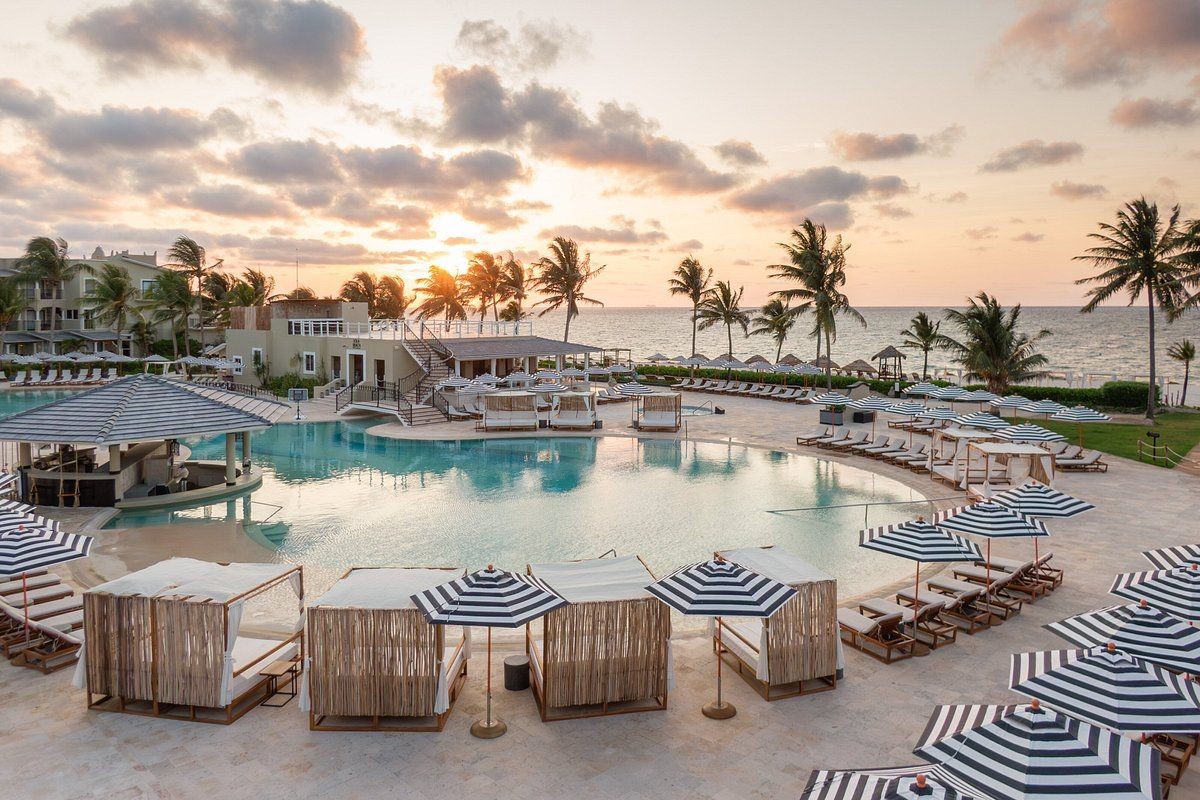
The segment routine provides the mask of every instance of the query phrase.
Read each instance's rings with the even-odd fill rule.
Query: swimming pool
[[[122,528],[211,519],[240,519],[250,537],[274,549],[279,559],[301,563],[329,577],[355,565],[498,565],[522,570],[527,563],[598,556],[608,550],[640,554],[657,573],[706,556],[719,547],[774,544],[789,547],[838,576],[845,594],[886,581],[902,567],[895,560],[857,548],[857,533],[866,518],[873,525],[902,520],[918,513],[919,505],[877,506],[864,513],[863,503],[912,501],[921,497],[898,482],[852,467],[800,455],[734,445],[620,437],[495,439],[452,441],[399,441],[366,435],[369,423],[329,422],[277,426],[255,437],[253,456],[264,472],[263,485],[245,498],[194,508],[121,512],[105,527]],[[191,443],[197,458],[223,458],[222,439]],[[774,509],[812,509],[772,514]]]
[[[33,389],[11,389],[0,392],[0,419],[13,415],[62,398],[74,393],[73,390]]]

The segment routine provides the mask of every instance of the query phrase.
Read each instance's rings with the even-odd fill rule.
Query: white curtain
[[[245,600],[230,605],[228,609],[226,638],[221,688],[222,705],[227,705],[232,702],[231,684],[233,676],[233,651],[240,628],[240,622],[244,608]]]

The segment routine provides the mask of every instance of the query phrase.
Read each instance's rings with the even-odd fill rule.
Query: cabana
[[[273,564],[218,564],[187,558],[171,558],[84,592],[84,645],[75,674],[75,685],[87,690],[89,708],[220,724],[230,724],[296,679],[303,656],[303,572],[300,566]],[[245,604],[287,584],[299,600],[294,632],[279,641],[241,633]]]
[[[979,442],[992,442],[998,439],[995,432],[955,427],[940,429],[935,428],[930,431],[931,441],[927,466],[932,478],[956,486],[961,483],[964,487],[970,483],[984,483],[980,465],[971,466],[969,459],[968,444]]]
[[[593,395],[589,392],[564,392],[554,397],[553,410],[549,419],[549,426],[554,429],[572,428],[577,429],[591,429],[595,428],[596,416]]]
[[[854,373],[860,376],[865,375],[875,375],[877,370],[869,363],[861,359],[857,359],[843,366],[841,369],[844,374],[849,374]]]
[[[529,391],[500,391],[485,395],[482,418],[477,424],[477,428],[483,430],[537,430],[539,426],[536,405],[536,395]]]
[[[731,656],[732,665],[763,698],[769,701],[836,688],[838,678],[845,664],[837,619],[837,580],[783,548],[767,546],[743,548],[716,552],[716,556],[797,589],[798,593],[770,618],[722,618],[722,638],[714,641],[719,657]]]
[[[908,357],[894,346],[890,345],[872,356],[871,360],[880,362],[878,373],[880,378],[887,378],[892,377],[903,378],[903,368],[902,361]]]
[[[465,682],[470,651],[470,629],[430,624],[410,597],[467,574],[462,567],[437,568],[353,568],[307,609],[308,656],[300,708],[308,711],[311,731],[362,731],[441,732]]]
[[[678,431],[682,424],[682,394],[675,392],[657,392],[636,398],[636,427],[643,431]]]
[[[568,600],[570,605],[552,611],[541,620],[542,637],[534,637],[533,623],[526,626],[526,649],[530,660],[532,685],[543,721],[666,709],[671,685],[670,608],[644,590],[656,578],[638,556],[631,556],[534,565],[526,569]]]
[[[966,460],[969,465],[976,460],[982,462],[981,481],[969,480],[962,488],[968,488],[973,483],[983,483],[983,497],[990,496],[992,481],[996,472],[993,468],[993,462],[1003,471],[1003,483],[1014,485],[1029,477],[1047,486],[1052,486],[1055,475],[1055,455],[1042,448],[1031,444],[997,441],[968,442]]]

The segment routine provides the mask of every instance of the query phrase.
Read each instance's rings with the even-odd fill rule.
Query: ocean
[[[1047,328],[1052,333],[1039,348],[1049,359],[1051,371],[1115,374],[1121,379],[1147,376],[1148,317],[1144,306],[1102,308],[1090,314],[1082,314],[1074,307],[1027,307],[1022,308],[1021,325],[1028,333]],[[689,308],[642,307],[632,308],[584,308],[571,325],[571,341],[609,348],[629,348],[637,360],[658,352],[671,357],[690,354],[691,312]],[[945,316],[943,307],[870,307],[859,309],[867,321],[865,329],[850,318],[839,318],[837,339],[832,346],[832,359],[840,365],[860,358],[866,360],[889,344],[900,346],[903,331],[917,311],[924,311],[936,320]],[[1168,346],[1185,338],[1200,344],[1200,312],[1193,311],[1170,325],[1161,314],[1156,321],[1158,372],[1177,384],[1182,382],[1183,365],[1166,357]],[[767,336],[744,337],[735,327],[733,346],[734,355],[744,360],[756,353],[775,361],[774,345]],[[801,318],[784,348],[784,354],[790,352],[807,361],[815,356],[815,341],[809,334],[811,322]],[[713,359],[727,349],[726,330],[721,326],[698,332],[697,351]],[[565,314],[556,312],[534,318],[534,333],[549,338],[562,338]],[[907,351],[906,371],[920,371],[921,351]],[[953,366],[942,352],[930,352],[930,368]],[[1189,401],[1200,404],[1200,388],[1189,387]],[[1177,393],[1181,387],[1172,385],[1168,392]],[[954,331],[946,322],[943,328],[952,335]]]

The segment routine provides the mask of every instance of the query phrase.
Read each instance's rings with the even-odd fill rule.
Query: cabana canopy
[[[35,443],[60,443],[108,445],[180,438],[190,436],[264,430],[290,411],[286,404],[185,383],[147,374],[140,374],[121,379],[9,417],[0,422],[0,440]]]
[[[882,359],[905,359],[907,356],[896,348],[896,347],[889,345],[873,356],[871,360],[876,361]]]

